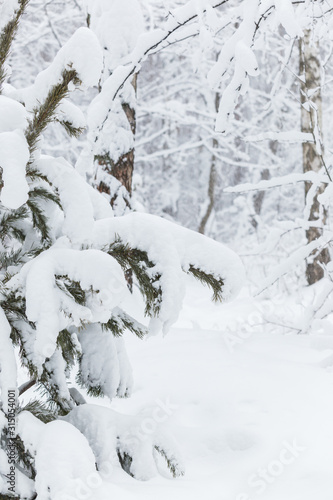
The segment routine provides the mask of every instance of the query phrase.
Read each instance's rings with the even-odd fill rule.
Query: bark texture
[[[97,188],[100,192],[113,195],[110,200],[110,204],[114,208],[118,201],[118,197],[121,196],[125,205],[129,208],[131,208],[130,200],[132,193],[132,183],[134,164],[134,148],[133,148],[118,158],[115,162],[107,155],[100,156],[96,158],[98,162],[103,168],[103,170],[117,179],[126,190],[120,189],[115,190],[112,194],[110,191],[110,186],[102,182],[98,184]],[[136,113],[135,108],[131,107],[128,103],[123,102],[122,107],[125,114],[130,125],[131,131],[134,137],[136,132]],[[132,83],[135,93],[137,89],[137,74],[133,78]]]
[[[323,148],[321,139],[322,121],[321,71],[318,44],[312,40],[312,35],[310,30],[305,30],[303,38],[299,42],[300,52],[300,68],[301,84],[300,88],[301,100],[301,131],[307,133],[312,133],[315,140],[314,143],[303,143],[302,147],[303,157],[303,171],[306,172],[312,170],[316,172],[320,171],[323,166]],[[330,260],[329,249],[324,247],[320,252],[316,251],[308,260],[306,264],[306,276],[309,285],[313,284],[320,280],[324,275],[323,265],[327,264]],[[324,191],[324,186],[320,186],[315,194],[310,210],[309,221],[321,221],[321,226],[324,226],[327,218],[327,212],[319,205],[318,196]],[[306,231],[306,236],[308,243],[312,242],[322,235],[322,228],[312,227]],[[307,197],[312,184],[307,182],[305,185],[305,197]]]

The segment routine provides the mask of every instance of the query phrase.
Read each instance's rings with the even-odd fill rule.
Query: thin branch
[[[36,384],[37,380],[34,378],[29,381],[24,383],[19,387],[18,391],[20,396]]]

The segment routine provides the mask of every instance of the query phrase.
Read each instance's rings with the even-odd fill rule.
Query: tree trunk
[[[323,155],[321,139],[318,142],[318,137],[321,137],[322,123],[321,69],[318,44],[311,39],[311,30],[305,30],[304,37],[299,41],[300,52],[300,68],[301,84],[300,88],[301,106],[301,131],[307,133],[312,133],[315,140],[313,143],[303,143],[302,147],[303,157],[303,172],[313,171],[319,172],[323,166]],[[330,260],[329,249],[325,248],[319,252],[315,252],[308,260],[306,264],[306,276],[309,285],[313,284],[320,280],[324,275],[323,265],[327,264]],[[323,227],[327,218],[327,212],[321,208],[318,197],[323,191],[323,186],[320,186],[315,195],[310,210],[309,221],[321,221]],[[305,231],[308,244],[322,235],[322,228],[312,227]],[[305,198],[307,196],[312,184],[306,181],[305,186]]]
[[[117,163],[113,164],[111,170],[111,174],[122,183],[130,195],[132,194],[132,181],[134,165],[134,149],[132,149],[118,159]],[[135,136],[136,130],[136,112],[135,108],[130,107],[129,103],[122,103],[122,107],[130,125],[133,136]],[[132,85],[136,95],[137,87],[137,74],[135,74],[132,81]]]
[[[216,156],[213,152],[211,159],[211,163],[209,179],[208,190],[208,198],[209,200],[207,208],[200,222],[198,232],[205,235],[206,226],[209,219],[214,208],[215,200],[215,190],[217,173],[216,170]],[[215,104],[214,102],[216,113],[219,107],[220,97],[218,93],[216,93],[215,98]],[[216,138],[213,138],[212,145],[214,151],[218,146],[218,142]]]
[[[111,195],[110,202],[111,206],[115,209],[115,215],[121,215],[116,208],[117,204],[119,207],[119,197],[121,197],[122,204],[126,207],[131,208],[130,200],[132,193],[132,181],[134,165],[134,148],[133,148],[121,156],[114,162],[107,154],[96,158],[96,159],[105,172],[112,176],[119,181],[120,185],[114,192],[110,192],[110,186],[101,181],[96,188],[101,192]],[[136,130],[136,110],[127,103],[122,101],[122,108],[130,125],[131,131],[134,137]],[[137,89],[137,73],[133,78],[132,83],[135,93]],[[126,191],[118,188],[124,187]]]
[[[258,191],[253,197],[253,202],[254,214],[251,219],[251,223],[254,229],[257,229],[258,225],[258,218],[260,217],[262,209],[263,202],[266,194],[266,191],[262,190],[263,191]],[[266,180],[270,179],[270,173],[269,169],[265,168],[261,171],[260,177],[261,175],[260,180]]]
[[[209,179],[208,192],[208,196],[209,200],[207,208],[203,216],[199,226],[198,232],[205,235],[206,226],[214,207],[215,197],[216,172],[216,157],[213,153],[211,160],[211,165]],[[217,141],[214,137],[213,142],[213,148],[215,148],[219,145]]]

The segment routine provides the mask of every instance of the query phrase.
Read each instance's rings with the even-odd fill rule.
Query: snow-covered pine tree
[[[142,338],[147,332],[167,331],[178,316],[184,295],[185,273],[189,273],[213,290],[213,300],[229,299],[236,294],[244,279],[242,263],[233,252],[206,237],[156,217],[138,213],[116,218],[108,201],[88,184],[73,167],[63,159],[43,155],[42,135],[50,122],[60,120],[70,134],[77,135],[80,131],[77,108],[66,98],[71,90],[97,85],[102,67],[102,52],[96,36],[88,28],[80,28],[60,50],[48,68],[38,74],[33,85],[28,88],[16,89],[9,83],[10,70],[6,62],[20,19],[28,4],[27,0],[6,0],[0,6],[0,164],[1,168],[0,217],[0,373],[1,407],[0,498],[59,500],[78,498],[78,484],[92,475],[99,478],[104,466],[122,469],[135,478],[146,479],[156,474],[156,452],[164,457],[172,474],[176,476],[183,472],[171,440],[163,433],[156,432],[143,441],[136,439],[137,418],[117,414],[109,408],[87,404],[81,392],[94,396],[123,397],[131,393],[132,375],[122,336],[125,329]],[[151,319],[148,328],[135,320],[123,306],[128,290],[123,270],[132,268],[136,284],[145,300],[145,313]],[[33,385],[41,390],[37,399],[22,404],[21,397]],[[76,369],[78,386],[69,388],[68,381]],[[26,381],[18,388],[18,378],[26,374]]]

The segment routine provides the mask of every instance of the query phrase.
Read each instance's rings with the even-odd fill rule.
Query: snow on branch
[[[149,54],[155,52],[158,48],[162,48],[167,40],[172,38],[172,43],[175,43],[175,33],[192,21],[198,18],[199,15],[205,12],[208,9],[203,6],[199,8],[198,3],[194,0],[189,0],[186,4],[171,11],[169,16],[163,27],[141,34],[138,38],[135,48],[128,57],[126,65],[120,65],[115,69],[110,77],[104,82],[100,96],[98,96],[98,103],[103,102],[103,107],[105,115],[102,121],[106,119],[108,110],[111,106],[111,104],[130,77],[140,69],[140,65]],[[230,0],[209,0],[206,5],[214,9],[225,4]],[[92,106],[95,104],[93,100]]]
[[[318,238],[305,246],[303,246],[294,252],[286,259],[280,264],[275,267],[270,273],[268,277],[263,280],[260,284],[258,288],[257,295],[263,292],[267,288],[273,284],[284,275],[292,270],[301,263],[314,252],[319,249],[323,248],[330,244],[333,240],[333,235],[331,232],[327,232],[325,235]]]
[[[305,3],[298,0],[267,0],[262,2],[258,0],[245,0],[241,6],[232,7],[241,20],[240,26],[236,30],[234,34],[224,45],[217,61],[208,74],[208,79],[211,87],[217,89],[224,74],[234,65],[233,75],[222,95],[215,129],[219,132],[226,132],[227,123],[234,110],[240,93],[246,93],[249,81],[248,76],[255,76],[259,74],[259,70],[255,55],[252,49],[259,26],[274,10],[278,20],[284,27],[290,37],[302,36],[302,31],[296,20],[293,8],[293,4]],[[141,64],[147,56],[164,47],[169,43],[176,43],[184,38],[183,28],[187,28],[191,22],[201,18],[204,13],[211,14],[212,10],[227,4],[230,0],[209,0],[199,4],[194,0],[190,0],[186,4],[171,11],[169,16],[163,27],[144,33],[139,36],[134,50],[114,70],[112,74],[104,83],[98,101],[104,101],[105,115],[102,122],[107,119],[107,114],[112,102],[132,75],[139,71]],[[185,37],[194,36],[200,32],[200,21],[197,28],[186,32]],[[231,23],[227,22],[218,29],[224,28]]]
[[[235,253],[223,245],[195,232],[155,216],[141,213],[132,213],[122,217],[97,221],[94,228],[94,247],[103,248],[118,237],[124,243],[133,248],[146,252],[151,262],[149,272],[155,287],[161,289],[161,297],[157,296],[158,303],[152,318],[150,327],[151,331],[158,331],[163,325],[163,331],[167,332],[173,322],[177,320],[182,304],[185,291],[183,272],[189,272],[209,285],[214,289],[215,284],[219,285],[221,292],[220,298],[224,300],[233,298],[238,292],[245,280],[244,269],[240,259]]]
[[[108,408],[91,404],[85,404],[73,409],[64,419],[76,427],[86,438],[94,453],[98,468],[102,468],[104,464],[109,464],[113,467],[119,467],[119,463],[126,472],[137,479],[146,480],[153,478],[157,473],[158,458],[151,450],[155,450],[164,457],[171,473],[175,478],[184,475],[184,467],[174,439],[159,424],[155,431],[142,438],[141,421],[140,416],[122,415]]]
[[[112,335],[107,329],[102,329],[101,325],[97,324],[92,324],[87,326],[79,333],[78,337],[82,350],[82,354],[79,361],[80,367],[77,379],[80,385],[86,388],[89,395],[97,397],[102,395],[106,395],[111,399],[118,395],[121,397],[128,396],[131,392],[133,381],[132,372],[123,343],[123,339]]]
[[[63,499],[77,498],[77,486],[79,481],[83,482],[88,477],[96,472],[94,455],[84,435],[67,422],[59,420],[45,424],[35,417],[29,411],[23,411],[18,418],[18,432],[25,446],[35,458],[36,476],[34,485],[37,496],[42,499],[52,498]],[[60,463],[59,456],[63,456]]]
[[[224,189],[224,192],[231,193],[243,193],[252,191],[263,190],[294,184],[301,182],[305,182],[329,184],[330,182],[326,174],[319,173],[312,171],[300,174],[296,173],[290,174],[278,178],[274,178],[267,180],[263,180],[255,184],[251,183],[240,184],[240,185],[228,187]]]
[[[64,221],[59,221],[61,234],[69,238],[73,243],[88,244],[92,233],[94,221],[103,218],[108,218],[113,217],[113,212],[108,200],[88,184],[80,174],[63,158],[54,158],[46,155],[42,155],[39,159],[35,161],[35,165],[38,171],[47,178],[57,191],[62,206]]]
[[[8,90],[7,95],[25,103],[28,110],[31,111],[42,102],[46,99],[50,91],[54,85],[59,84],[63,81],[63,73],[74,71],[81,87],[85,88],[97,85],[102,70],[103,58],[101,48],[96,36],[92,31],[84,27],[80,27],[72,36],[62,48],[58,52],[51,64],[44,70],[38,74],[33,85],[29,87],[18,90]]]
[[[281,132],[266,132],[259,134],[246,136],[244,139],[247,142],[258,142],[262,141],[267,140],[277,141],[287,143],[295,143],[314,142],[313,134],[311,133],[300,132],[293,130],[289,131]]]
[[[127,291],[126,281],[120,266],[110,255],[98,250],[77,250],[62,248],[50,248],[23,266],[20,272],[11,279],[7,286],[23,291],[26,298],[26,314],[28,319],[36,324],[36,334],[34,342],[34,363],[40,371],[43,362],[52,355],[56,348],[59,332],[71,325],[80,326],[85,323],[96,322],[107,322],[111,315],[111,310],[120,303]],[[68,277],[73,283],[79,283],[81,289],[86,292],[85,305],[78,304],[68,292],[68,285],[62,281],[61,277]]]
[[[226,42],[222,48],[217,61],[208,74],[208,79],[211,87],[216,89],[232,64],[234,65],[233,75],[230,82],[222,93],[222,97],[220,103],[215,128],[217,132],[226,133],[229,120],[235,109],[240,95],[244,95],[247,91],[249,84],[249,76],[258,76],[259,70],[256,58],[252,48],[254,45],[257,32],[260,26],[275,9],[275,13],[278,20],[284,27],[291,38],[298,36],[302,36],[302,31],[296,21],[292,3],[288,0],[275,1],[267,0],[263,2],[256,0],[246,0],[242,2],[241,11],[241,17],[242,21],[232,37]]]

